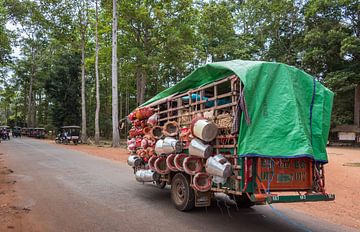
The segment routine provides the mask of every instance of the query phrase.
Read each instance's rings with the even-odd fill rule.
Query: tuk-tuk
[[[15,137],[21,137],[21,128],[19,127],[13,127],[12,132],[12,136]]]
[[[45,137],[46,131],[45,133],[45,128],[36,128],[35,127],[34,132],[35,130],[34,137],[41,139],[44,139]]]
[[[35,128],[28,128],[27,132],[27,136],[30,137],[35,137]]]
[[[0,135],[1,139],[6,140],[10,140],[10,127],[8,126],[3,125],[5,126],[0,126]]]
[[[58,143],[68,144],[72,142],[75,144],[77,144],[81,142],[80,137],[80,126],[63,126],[62,128],[61,126],[59,133],[58,132],[56,139],[55,137],[55,142]]]
[[[28,136],[28,128],[21,128],[21,135],[24,136]]]

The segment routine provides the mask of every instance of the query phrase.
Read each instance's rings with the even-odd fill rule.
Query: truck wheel
[[[255,205],[255,203],[251,201],[247,195],[246,194],[242,194],[244,195],[238,196],[237,195],[235,199],[238,206],[238,207],[243,208],[250,208]]]
[[[171,186],[171,198],[176,208],[181,211],[187,211],[193,209],[195,205],[195,195],[194,191],[190,186],[190,182],[189,177],[181,173],[177,173],[172,179]]]

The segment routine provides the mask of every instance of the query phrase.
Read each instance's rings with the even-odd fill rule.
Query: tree
[[[117,16],[117,1],[113,0],[113,14],[112,35],[112,128],[113,132],[112,141],[112,146],[114,147],[118,147],[120,146],[120,142],[118,124],[118,83],[117,54],[117,25],[118,21]]]
[[[95,16],[96,20],[95,25],[95,54],[95,66],[96,86],[96,102],[95,121],[95,144],[99,144],[100,137],[99,126],[99,120],[100,106],[100,102],[99,75],[99,68],[98,61],[99,51],[98,24],[98,2],[99,1],[95,0]]]
[[[87,128],[86,107],[86,91],[85,87],[86,83],[85,74],[85,48],[86,38],[85,38],[87,30],[87,0],[83,1],[82,1],[81,7],[79,9],[80,29],[81,37],[81,106],[82,123],[81,138],[84,143],[87,139]]]

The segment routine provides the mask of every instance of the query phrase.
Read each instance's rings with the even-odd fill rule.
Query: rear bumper
[[[315,194],[295,195],[280,195],[282,196],[271,194],[255,194],[251,196],[251,200],[257,204],[262,204],[266,203],[270,204],[277,203],[283,203],[302,202],[306,202],[327,201],[331,201],[335,200],[335,194]]]
[[[331,201],[335,200],[335,195],[333,194],[310,194],[306,195],[297,195],[277,196],[270,196],[266,198],[266,202],[270,204],[275,203],[282,203],[301,202],[305,202],[324,201]]]

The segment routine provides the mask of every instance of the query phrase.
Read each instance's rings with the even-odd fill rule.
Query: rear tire
[[[185,175],[182,173],[178,173],[172,178],[171,187],[171,198],[176,208],[181,211],[188,211],[194,208],[195,204],[195,194],[194,190],[190,186],[190,180],[189,176]]]

